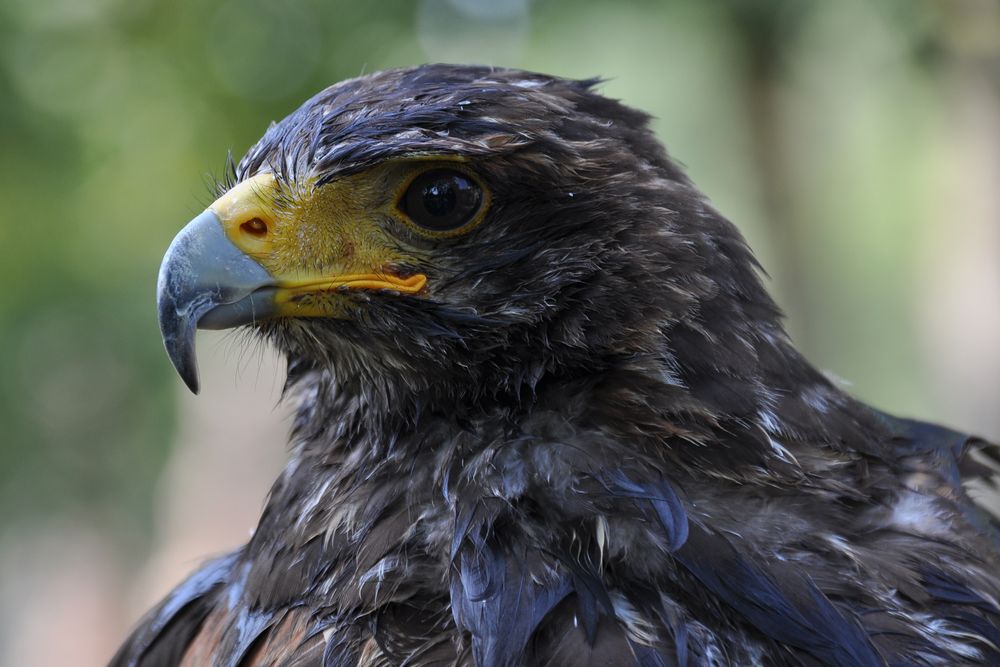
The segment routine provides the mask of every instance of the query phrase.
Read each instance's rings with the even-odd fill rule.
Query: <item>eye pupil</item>
[[[461,171],[444,168],[432,169],[417,176],[404,193],[399,205],[401,211],[419,226],[432,231],[451,231],[461,227],[473,219],[480,210],[482,201],[482,191],[473,179]]]
[[[428,186],[423,193],[423,201],[425,210],[432,215],[437,217],[446,216],[455,208],[456,202],[456,196],[450,182],[445,181],[438,181]]]

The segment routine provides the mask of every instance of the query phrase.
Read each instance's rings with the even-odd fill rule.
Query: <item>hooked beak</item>
[[[266,269],[237,247],[228,237],[217,214],[209,208],[186,225],[169,246],[160,268],[157,287],[157,303],[160,328],[167,354],[181,378],[193,393],[199,393],[199,383],[195,352],[195,329],[224,329],[250,323],[273,315],[275,311],[274,293],[277,283]]]
[[[343,317],[343,300],[348,293],[359,290],[382,291],[411,295],[422,293],[428,279],[422,273],[401,276],[383,267],[389,252],[378,249],[348,262],[346,250],[337,251],[322,269],[303,269],[317,262],[307,255],[310,249],[330,246],[341,249],[362,244],[347,237],[370,239],[364,210],[338,214],[350,199],[347,184],[328,186],[333,212],[318,225],[310,227],[308,243],[288,249],[288,238],[299,239],[305,234],[298,219],[282,219],[274,214],[275,176],[263,172],[236,185],[185,226],[171,244],[161,264],[157,290],[158,315],[163,341],[170,360],[189,389],[197,394],[199,387],[195,353],[195,329],[225,329],[277,317],[310,318]],[[294,232],[276,233],[284,225],[291,226]]]

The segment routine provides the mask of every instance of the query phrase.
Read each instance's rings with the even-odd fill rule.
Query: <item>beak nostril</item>
[[[262,238],[268,234],[268,225],[263,220],[255,217],[241,224],[240,229],[247,235],[257,238]]]

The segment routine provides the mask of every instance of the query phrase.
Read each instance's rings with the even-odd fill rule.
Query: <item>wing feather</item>
[[[178,586],[140,621],[136,628],[109,663],[109,667],[148,667],[179,664],[213,608],[219,593],[227,583],[240,552],[235,552],[207,562]]]

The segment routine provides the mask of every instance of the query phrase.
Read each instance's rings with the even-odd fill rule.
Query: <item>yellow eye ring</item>
[[[442,160],[422,166],[403,181],[395,196],[395,211],[405,224],[419,234],[433,238],[448,238],[462,235],[470,231],[482,221],[491,201],[490,194],[477,176],[457,161]]]

